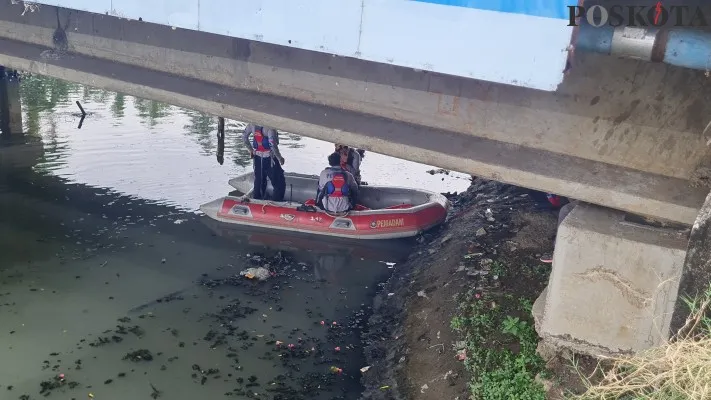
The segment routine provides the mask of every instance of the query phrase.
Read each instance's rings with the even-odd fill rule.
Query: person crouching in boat
[[[341,156],[338,152],[334,152],[328,158],[329,166],[321,172],[319,180],[316,204],[321,208],[327,211],[335,213],[340,213],[349,211],[355,206],[358,192],[358,185],[353,175],[348,171],[341,167]]]
[[[340,164],[342,168],[350,172],[354,177],[358,185],[362,184],[361,183],[360,167],[364,153],[364,151],[359,151],[348,147],[350,146],[339,144],[335,144],[335,151],[340,154],[341,158]]]
[[[254,172],[254,182],[253,199],[266,199],[267,179],[271,182],[273,190],[271,200],[276,201],[283,201],[286,187],[283,165],[285,160],[280,153],[278,146],[279,142],[277,129],[250,124],[245,127],[243,134],[243,141],[249,150],[253,160]],[[250,135],[252,138],[250,142]]]

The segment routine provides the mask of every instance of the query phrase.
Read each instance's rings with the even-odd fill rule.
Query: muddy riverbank
[[[507,310],[510,315],[499,314],[503,317],[518,322],[532,333],[532,321],[528,308],[546,285],[551,267],[538,261],[543,254],[552,252],[558,213],[534,192],[490,181],[475,179],[468,190],[453,199],[454,207],[446,225],[424,237],[405,263],[396,266],[394,273],[374,300],[374,312],[369,321],[369,330],[364,336],[365,354],[369,368],[361,377],[366,390],[361,399],[407,399],[412,400],[469,399],[472,374],[468,371],[476,362],[470,343],[468,349],[463,327],[453,328],[453,319],[462,313],[462,308],[476,301],[486,301],[486,309]],[[502,339],[492,339],[487,350],[513,345]],[[531,355],[532,370],[542,369],[542,361]],[[542,387],[532,381],[531,386],[538,390]]]

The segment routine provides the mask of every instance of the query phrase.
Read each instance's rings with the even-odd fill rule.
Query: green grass
[[[471,374],[469,385],[472,400],[545,400],[545,392],[541,384],[535,382],[535,376],[544,370],[544,362],[536,353],[538,338],[532,323],[530,315],[532,304],[530,300],[524,298],[518,299],[508,294],[495,299],[471,291],[460,298],[459,314],[451,320],[451,327],[462,336],[463,341],[458,344],[466,352],[465,367]]]

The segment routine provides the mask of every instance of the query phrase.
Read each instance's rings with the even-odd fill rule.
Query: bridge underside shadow
[[[711,105],[703,73],[597,55],[579,55],[572,71],[556,94],[483,82],[250,41],[47,6],[23,16],[19,8],[6,3],[0,6],[0,65],[142,97],[237,120],[253,121],[318,139],[342,142],[385,154],[562,195],[654,218],[692,224],[708,189],[693,186],[709,177],[709,152],[702,133],[707,122],[701,113]],[[58,14],[68,24],[61,28],[66,34],[66,43],[54,43]]]

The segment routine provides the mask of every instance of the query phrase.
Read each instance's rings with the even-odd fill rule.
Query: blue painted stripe
[[[597,27],[591,26],[584,18],[580,20],[580,27],[578,32],[577,41],[575,44],[575,50],[581,50],[600,53],[609,55],[612,50],[612,40],[616,29],[608,25]]]
[[[578,0],[410,0],[421,2],[443,5],[470,8],[484,10],[518,14],[567,20],[569,17],[569,11],[568,6],[578,6]]]
[[[663,62],[673,65],[688,68],[708,71],[711,67],[711,34],[707,32],[688,30],[670,30]]]

